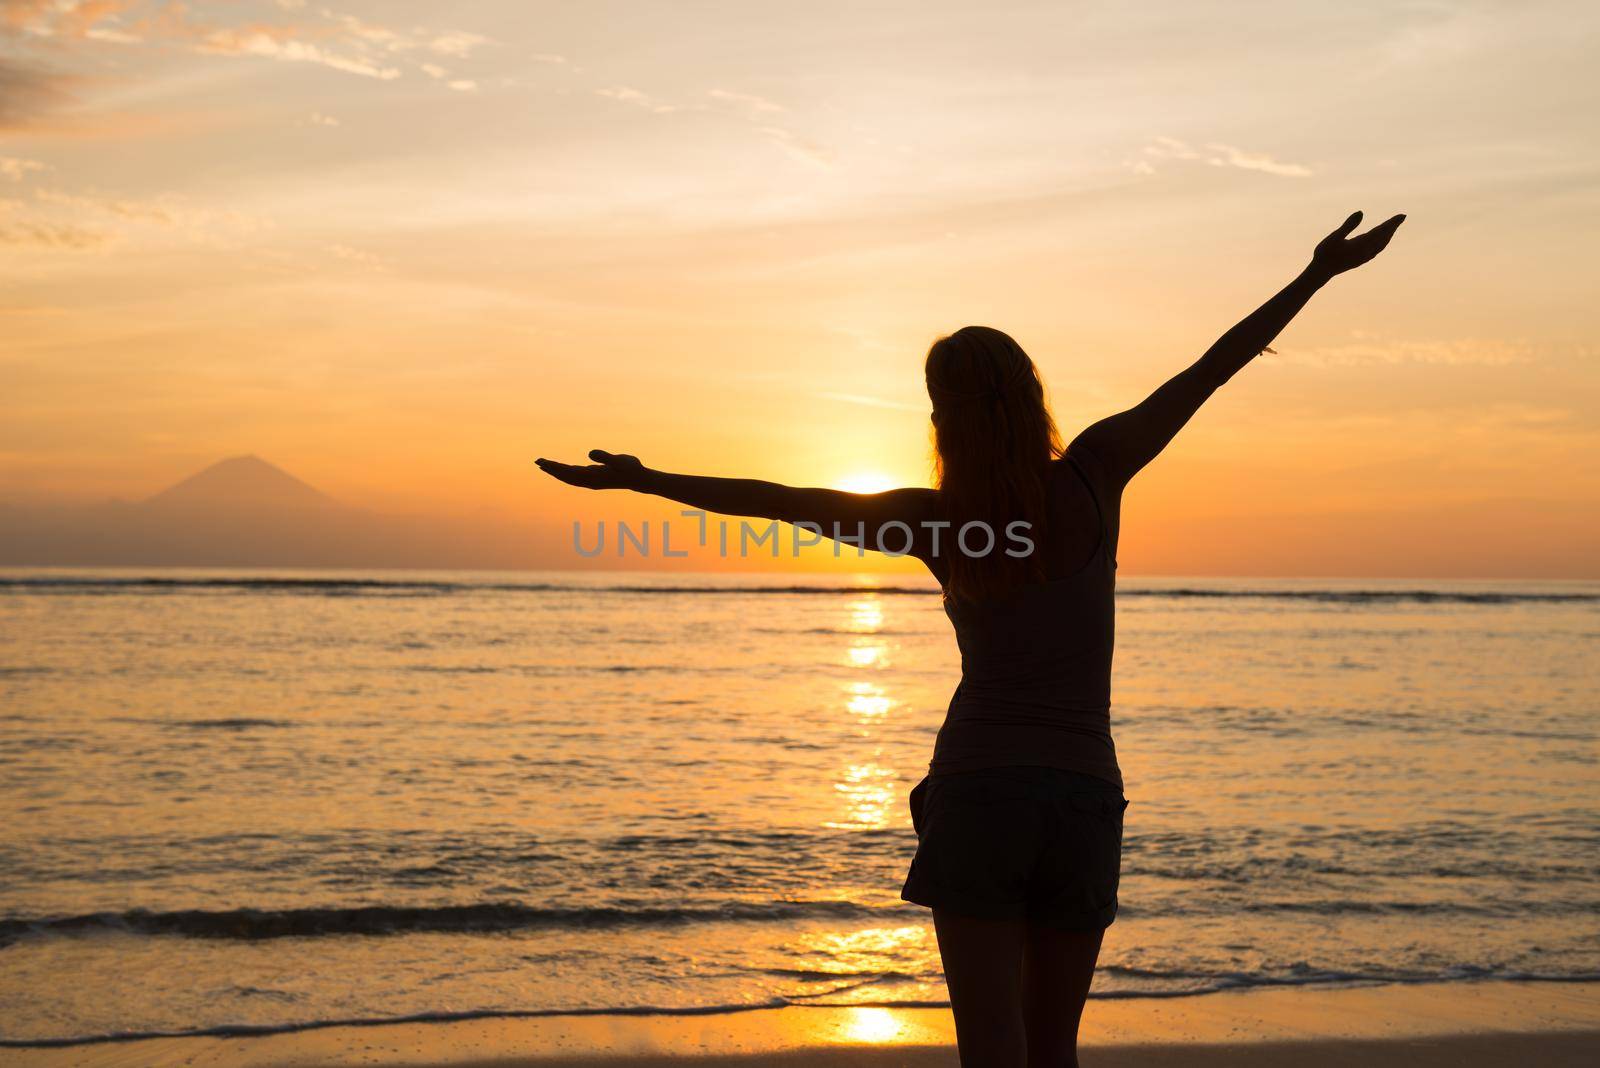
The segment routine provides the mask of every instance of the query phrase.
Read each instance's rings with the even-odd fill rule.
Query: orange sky
[[[919,361],[931,339],[969,322],[1010,330],[1042,365],[1064,431],[1134,402],[1295,273],[1317,238],[1354,207],[1410,219],[1382,260],[1336,284],[1135,483],[1127,502],[1123,573],[1600,575],[1600,375],[1594,255],[1600,204],[1593,4],[632,4],[218,2],[187,5],[7,0],[0,66],[0,502],[142,497],[223,456],[256,452],[346,502],[399,511],[502,516],[557,532],[576,519],[661,515],[645,501],[584,495],[534,476],[533,455],[575,460],[590,446],[637,453],[653,466],[826,485],[867,473],[925,485],[928,442]]]

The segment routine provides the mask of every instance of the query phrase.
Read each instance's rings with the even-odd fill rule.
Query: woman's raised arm
[[[1268,346],[1322,286],[1334,276],[1369,262],[1385,247],[1406,216],[1396,215],[1360,236],[1350,237],[1363,216],[1358,210],[1316,246],[1310,265],[1281,291],[1219,338],[1197,361],[1157,389],[1136,407],[1099,421],[1083,431],[1073,443],[1096,455],[1115,485],[1120,486],[1156,457],[1211,395]]]
[[[535,461],[542,471],[567,484],[590,489],[624,489],[660,496],[708,512],[734,516],[757,517],[813,526],[825,536],[856,544],[860,539],[866,548],[906,556],[908,531],[890,525],[899,523],[910,529],[910,555],[921,556],[926,522],[934,518],[935,496],[931,489],[903,488],[868,495],[823,488],[799,488],[766,481],[668,473],[647,468],[635,456],[592,450],[589,455],[595,464],[581,466],[564,464],[542,458]]]

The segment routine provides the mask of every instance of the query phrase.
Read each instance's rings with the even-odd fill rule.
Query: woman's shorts
[[[1090,776],[1053,768],[1029,766],[1000,768],[927,777],[910,794],[911,813],[919,844],[901,895],[904,900],[958,914],[997,919],[1016,919],[1067,930],[1092,931],[1107,928],[1116,916],[1124,808],[1128,802],[1112,783]]]

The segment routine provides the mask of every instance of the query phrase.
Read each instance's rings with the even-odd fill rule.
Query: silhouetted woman
[[[998,330],[969,326],[933,343],[926,360],[939,486],[865,494],[654,471],[630,456],[593,451],[591,467],[538,460],[542,470],[574,486],[644,491],[711,512],[778,519],[854,540],[864,529],[868,547],[921,559],[939,580],[962,654],[962,676],[938,735],[928,775],[911,793],[911,808],[919,842],[902,895],[932,908],[963,1064],[969,1068],[1075,1067],[1077,1029],[1105,929],[1116,915],[1123,811],[1122,782],[1109,725],[1116,555],[1122,494],[1129,481],[1162,450],[1211,394],[1267,347],[1317,290],[1338,274],[1370,261],[1384,248],[1405,216],[1396,216],[1358,237],[1359,211],[1317,246],[1309,266],[1284,289],[1220,338],[1205,354],[1135,407],[1092,424],[1062,449],[1038,372],[1019,344]]]

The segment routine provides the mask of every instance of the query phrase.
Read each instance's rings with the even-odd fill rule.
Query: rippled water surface
[[[853,579],[600,575],[11,572],[0,576],[0,1023],[5,1041],[429,1014],[821,1003],[940,1003],[945,996],[927,913],[897,899],[913,838],[904,797],[922,774],[959,667],[953,638],[931,587],[898,577],[870,590]],[[1250,984],[1378,980],[1600,977],[1600,782],[1596,762],[1600,584],[1123,580],[1113,720],[1129,794],[1121,918],[1108,934],[1097,995],[1151,996]]]

